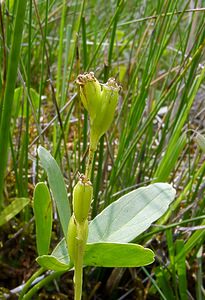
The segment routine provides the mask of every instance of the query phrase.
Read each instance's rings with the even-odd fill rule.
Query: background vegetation
[[[12,219],[1,215],[0,248],[0,284],[3,298],[16,299],[19,290],[12,290],[26,281],[38,267],[35,261],[36,252],[34,222],[32,207],[32,195],[35,184],[44,178],[36,153],[39,143],[47,148],[57,160],[64,175],[69,195],[77,179],[77,171],[84,172],[89,130],[89,124],[87,114],[80,103],[75,82],[77,75],[85,71],[94,71],[97,78],[102,82],[106,82],[109,77],[115,77],[122,86],[121,96],[115,118],[109,134],[102,138],[95,159],[92,171],[94,186],[94,197],[91,218],[121,195],[139,186],[144,186],[151,182],[171,182],[177,190],[177,198],[167,214],[145,234],[136,241],[151,248],[156,252],[156,262],[150,266],[134,269],[110,269],[90,268],[85,270],[84,299],[204,299],[203,248],[205,223],[204,218],[205,190],[204,129],[205,125],[204,90],[205,2],[201,0],[191,1],[176,0],[112,1],[20,0],[16,1],[8,0],[0,3],[0,49],[1,65],[0,88],[0,206],[5,208],[17,198],[30,198],[29,204]],[[39,299],[68,299],[67,292],[68,288],[72,299],[72,271],[59,279],[51,282],[39,291]],[[53,246],[61,234],[57,216],[53,228]]]

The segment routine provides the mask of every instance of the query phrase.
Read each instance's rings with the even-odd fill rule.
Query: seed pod
[[[81,223],[77,223],[77,242],[80,243],[80,247],[82,247],[81,249],[84,253],[84,248],[86,244],[88,236],[88,221],[86,218],[85,222]]]
[[[77,78],[76,83],[79,85],[80,89],[80,94],[81,100],[85,108],[88,112],[91,120],[94,120],[98,112],[100,107],[101,97],[101,87],[99,82],[95,77],[93,72],[89,72],[91,73],[80,74]]]
[[[72,215],[69,222],[67,236],[67,242],[68,252],[72,263],[73,262],[74,264],[75,258],[75,257],[77,249],[77,245],[76,241],[77,237],[77,225],[74,218],[74,215]]]
[[[85,222],[80,224],[76,222],[74,215],[72,215],[69,222],[67,236],[67,244],[69,256],[72,263],[75,264],[77,253],[79,246],[81,249],[82,253],[84,253],[85,246],[87,241],[88,233],[88,220],[85,220]]]
[[[114,117],[115,110],[118,102],[119,94],[120,87],[119,87],[114,78],[110,78],[107,83],[103,86],[101,96],[102,101],[101,102],[101,106],[100,110],[98,114],[93,122],[91,122],[91,145],[94,149],[97,145],[97,143],[101,136],[106,133],[107,130],[109,129]]]
[[[109,128],[114,117],[115,110],[118,100],[120,87],[119,87],[114,78],[110,78],[106,84],[100,85],[99,81],[95,77],[93,72],[89,72],[91,73],[86,73],[82,75],[79,75],[76,81],[80,88],[80,96],[84,106],[88,112],[90,117],[90,130],[91,140],[90,147],[92,151],[96,151],[97,145],[100,138]]]
[[[92,184],[88,181],[84,180],[85,181],[81,180],[75,185],[73,192],[73,210],[75,218],[77,223],[81,223],[85,221],[88,217],[88,215],[92,198],[93,194],[93,189]]]

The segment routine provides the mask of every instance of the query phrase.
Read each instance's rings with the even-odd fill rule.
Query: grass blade
[[[30,202],[29,198],[17,198],[13,200],[11,204],[6,207],[0,214],[0,226],[1,226],[6,223],[16,215]]]
[[[188,299],[187,292],[187,283],[186,268],[186,264],[185,259],[186,259],[185,255],[184,246],[184,241],[182,240],[177,240],[176,243],[176,254],[182,253],[180,255],[180,260],[177,261],[176,266],[176,270],[178,274],[179,293],[180,297],[181,300],[186,300]]]
[[[14,29],[12,37],[12,43],[9,58],[7,76],[6,82],[5,93],[3,103],[3,110],[1,118],[0,131],[0,171],[0,209],[3,204],[3,188],[5,171],[7,162],[8,154],[9,134],[11,118],[12,109],[14,93],[18,66],[21,47],[22,36],[23,32],[24,22],[26,10],[27,0],[19,0],[17,4],[17,10],[15,20]]]

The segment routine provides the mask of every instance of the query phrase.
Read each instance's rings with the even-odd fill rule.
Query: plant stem
[[[64,271],[57,271],[59,272],[54,272],[50,274],[38,283],[32,287],[28,293],[23,297],[23,300],[28,300],[32,298],[32,296],[36,294],[39,290],[39,289],[43,287],[50,282],[55,279],[59,277],[66,272]]]
[[[98,198],[100,187],[101,182],[102,178],[103,161],[104,147],[104,136],[102,136],[100,140],[99,153],[98,161],[97,174],[95,182],[94,197],[94,199],[92,207],[92,218],[94,218],[97,214],[97,204]]]
[[[90,179],[92,167],[94,155],[94,150],[92,150],[89,146],[89,150],[88,161],[86,167],[85,177],[89,179]]]
[[[83,259],[84,255],[85,247],[87,240],[88,230],[88,226],[86,229],[87,220],[84,221],[86,222],[80,223],[77,222],[77,231],[76,244],[77,248],[76,255],[74,261],[74,279],[75,293],[74,300],[81,300],[82,295],[83,275]],[[88,158],[85,174],[86,179],[90,179],[95,150],[93,150],[92,143],[92,141],[90,144]]]
[[[29,279],[25,284],[20,294],[19,299],[19,300],[23,299],[24,296],[27,291],[36,278],[42,274],[45,270],[44,268],[41,268],[35,272]]]
[[[77,246],[77,251],[74,263],[74,279],[75,293],[74,300],[81,300],[82,294],[83,274],[83,260],[86,242],[87,240],[87,231],[85,223],[86,225],[87,219],[86,221],[81,224],[82,223],[77,223],[77,236],[76,240]],[[90,147],[89,148],[89,152],[88,159],[86,167],[85,177],[90,180],[92,166],[93,162],[94,154],[95,151]]]
[[[85,242],[84,244],[83,237],[81,236],[82,235],[78,233],[77,242],[77,253],[75,263],[74,283],[75,285],[75,300],[81,300],[82,294],[83,273],[83,264],[84,248]],[[79,230],[80,231],[81,231],[80,227]]]

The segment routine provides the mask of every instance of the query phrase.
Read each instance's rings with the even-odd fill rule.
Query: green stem
[[[36,294],[39,290],[39,289],[43,287],[54,279],[58,278],[59,277],[66,272],[64,271],[57,271],[59,272],[54,272],[49,275],[38,283],[32,287],[28,293],[23,297],[23,300],[28,300],[32,298],[32,296]]]
[[[84,242],[82,238],[83,237],[78,237],[77,244],[77,253],[74,266],[75,266],[74,280],[75,288],[75,300],[81,300],[82,294],[83,273],[83,265],[84,247]]]
[[[93,162],[94,154],[95,151],[90,148],[89,148],[88,163],[87,161],[85,176],[86,178],[90,179],[92,167]]]
[[[74,300],[81,300],[82,294],[83,274],[83,260],[86,242],[87,240],[88,227],[86,230],[86,225],[87,219],[85,222],[81,224],[77,223],[77,236],[76,240],[77,246],[77,251],[74,262],[74,279],[75,293]],[[95,151],[90,147],[89,148],[89,152],[88,159],[86,167],[85,178],[90,179],[93,161]]]
[[[95,181],[94,198],[93,204],[92,207],[92,218],[94,218],[97,214],[97,205],[99,192],[102,178],[103,161],[104,147],[104,136],[102,136],[100,140],[99,154],[98,163],[97,172],[97,176]]]
[[[82,294],[83,274],[83,260],[86,242],[87,242],[87,238],[88,228],[86,229],[86,225],[87,219],[85,222],[81,224],[77,223],[77,236],[76,240],[77,246],[77,251],[74,262],[74,279],[75,293],[74,300],[81,300]],[[91,141],[89,149],[88,159],[86,167],[85,176],[88,179],[90,179],[94,156],[95,150],[93,150],[92,143],[92,138]]]
[[[19,300],[23,299],[24,296],[27,291],[31,285],[34,280],[42,274],[45,270],[44,268],[41,268],[35,272],[29,279],[24,286],[20,294],[19,299]]]
[[[17,13],[16,15],[14,29],[11,48],[9,56],[8,69],[6,84],[5,89],[5,93],[3,103],[3,107],[1,119],[0,130],[0,173],[0,207],[2,206],[3,198],[3,191],[4,177],[7,163],[8,155],[9,132],[10,130],[11,115],[13,103],[14,94],[15,86],[17,75],[18,64],[19,60],[21,45],[23,31],[25,14],[26,10],[27,0],[22,0],[17,2]]]
[[[60,99],[60,94],[62,78],[62,66],[63,50],[63,43],[64,33],[65,23],[66,9],[67,7],[66,0],[63,0],[62,9],[61,22],[60,27],[60,31],[59,35],[60,35],[59,43],[58,56],[57,73],[56,90],[56,96],[58,104],[62,104],[62,94]]]

